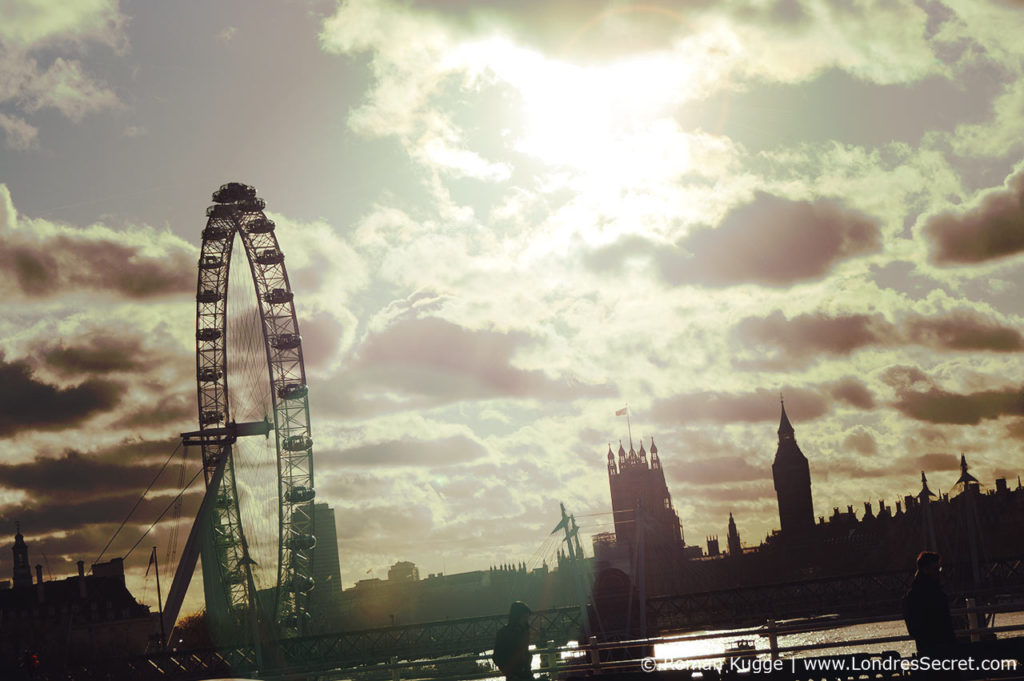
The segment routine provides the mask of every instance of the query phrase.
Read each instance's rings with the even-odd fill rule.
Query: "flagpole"
[[[156,579],[158,602],[158,611],[160,620],[161,634],[161,644],[166,640],[164,620],[162,610],[162,602],[157,553],[157,547],[153,545],[153,551],[152,558],[156,573]]]
[[[627,402],[626,409],[627,423],[629,439],[630,443],[630,451],[633,451],[633,444],[631,434],[631,428],[628,403]]]

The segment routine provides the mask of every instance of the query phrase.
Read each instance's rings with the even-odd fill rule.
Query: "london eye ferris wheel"
[[[199,433],[208,495],[213,495],[213,505],[200,539],[206,606],[214,626],[241,625],[251,613],[266,626],[273,623],[281,636],[302,634],[310,617],[311,595],[314,586],[312,558],[316,543],[313,522],[314,476],[308,395],[301,340],[292,292],[274,224],[263,212],[265,204],[252,186],[231,182],[214,192],[203,233],[198,275],[196,326],[196,370],[199,413]],[[265,437],[239,437],[257,432]]]

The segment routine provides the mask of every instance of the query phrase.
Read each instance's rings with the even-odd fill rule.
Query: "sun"
[[[477,64],[485,64],[496,80],[514,89],[521,103],[522,130],[512,142],[516,151],[527,154],[549,164],[585,170],[613,167],[621,171],[650,158],[637,158],[637,153],[643,153],[652,136],[670,130],[675,110],[687,96],[687,74],[697,65],[681,62],[667,51],[641,54],[604,64],[577,64],[551,57],[500,38],[493,38],[467,46]]]

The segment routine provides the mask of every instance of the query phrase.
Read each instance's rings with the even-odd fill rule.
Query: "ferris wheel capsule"
[[[212,201],[223,204],[255,199],[256,195],[256,190],[254,187],[237,182],[229,182],[221,186],[212,196]]]
[[[220,291],[213,289],[206,289],[199,292],[196,298],[199,303],[215,303],[220,301],[223,297]]]
[[[223,265],[223,261],[221,257],[212,255],[201,257],[199,264],[200,269],[205,270],[215,269],[219,268]]]
[[[294,435],[285,438],[283,445],[286,450],[294,452],[303,451],[309,449],[313,443],[311,438],[307,435]]]
[[[284,261],[284,256],[278,249],[269,248],[259,252],[255,258],[256,262],[265,265],[274,265],[279,264]]]
[[[209,225],[203,232],[203,237],[205,241],[218,241],[226,239],[230,234],[230,230],[218,225]]]
[[[197,331],[196,336],[197,340],[204,341],[214,341],[220,339],[222,335],[221,329],[217,328],[204,328]],[[216,380],[219,376],[207,380]]]
[[[308,387],[302,383],[293,383],[289,384],[286,384],[278,388],[277,393],[280,398],[288,400],[306,397],[308,394]]]
[[[268,303],[273,304],[282,304],[291,302],[293,299],[293,293],[284,289],[276,288],[270,291],[264,296],[264,300]]]
[[[288,350],[298,348],[301,343],[301,336],[290,333],[286,333],[284,334],[280,334],[271,338],[271,346],[276,349],[281,350]]]
[[[285,499],[290,503],[296,504],[301,503],[307,503],[311,501],[315,498],[315,490],[300,486],[296,486],[289,490],[285,494]]]
[[[267,234],[275,230],[275,224],[273,221],[266,218],[261,218],[249,225],[248,232],[252,234]]]

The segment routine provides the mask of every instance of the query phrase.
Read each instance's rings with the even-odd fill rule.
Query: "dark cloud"
[[[1013,352],[1024,348],[1024,336],[1019,332],[973,310],[962,309],[927,317],[916,315],[908,317],[894,325],[878,314],[831,315],[826,313],[806,313],[787,319],[780,310],[765,317],[751,317],[740,320],[733,332],[734,337],[754,359],[736,359],[736,366],[769,369],[795,368],[808,365],[823,355],[846,356],[863,347],[917,344],[940,350]]]
[[[907,465],[901,467],[909,471],[924,471],[926,474],[931,471],[959,470],[959,457],[953,454],[941,453],[928,453],[912,459]]]
[[[925,391],[905,389],[898,391],[898,399],[891,405],[905,415],[916,420],[934,423],[969,425],[976,425],[983,420],[995,419],[1009,415],[1018,415],[1022,413],[1021,393],[1016,389],[992,390],[963,394],[950,393],[937,387],[933,387]]]
[[[69,532],[96,525],[110,525],[107,539],[136,503],[144,487],[137,491],[120,495],[81,499],[73,499],[57,502],[5,507],[0,512],[0,526],[11,527],[17,520],[26,528],[33,528],[33,532],[39,534],[62,531]],[[132,516],[132,524],[124,532],[125,540],[134,543],[134,539],[160,515],[172,501],[171,497],[155,497],[149,496],[139,504]],[[194,509],[203,491],[193,489],[186,494],[184,504]],[[105,541],[91,548],[98,551]],[[165,517],[169,523],[173,518]]]
[[[753,466],[746,459],[738,457],[719,457],[706,459],[691,460],[677,467],[679,471],[678,478],[694,485],[712,485],[726,483],[744,482],[764,479],[770,475],[769,470]]]
[[[88,290],[111,291],[130,298],[144,298],[159,295],[188,292],[195,289],[195,254],[182,248],[158,255],[143,254],[140,247],[128,245],[113,239],[91,239],[64,235],[33,240],[9,233],[0,237],[0,281],[6,290],[17,290],[30,297],[44,297],[67,291]]]
[[[722,423],[776,421],[780,418],[779,394],[768,389],[759,389],[753,392],[737,394],[706,391],[681,395],[656,401],[652,407],[652,417],[658,422],[668,424],[688,424],[701,421]],[[791,419],[810,420],[820,417],[828,412],[830,399],[816,390],[788,388],[784,392],[786,399],[786,410]]]
[[[364,445],[330,454],[331,461],[351,466],[415,466],[422,467],[445,466],[470,462],[484,455],[485,451],[481,444],[462,435],[431,441],[407,439]]]
[[[1000,352],[1012,352],[1024,349],[1024,338],[1019,331],[1001,325],[973,311],[957,311],[945,316],[925,318],[921,317],[909,319],[905,324],[906,333],[909,340],[915,343],[940,349],[959,350],[988,350]]]
[[[863,461],[855,458],[831,462],[823,471],[812,473],[812,480],[815,474],[820,474],[825,480],[840,479],[863,479],[888,477],[897,473],[894,466],[873,467],[865,466]]]
[[[703,506],[711,502],[722,502],[727,503],[719,517],[723,528],[727,526],[728,514],[729,510],[746,503],[762,500],[773,501],[777,498],[771,479],[770,469],[765,469],[758,478],[761,482],[736,483],[716,486],[698,486],[681,483],[674,489],[683,489],[685,493],[673,497],[673,505],[678,505],[691,494],[698,495],[702,503],[701,511],[705,510]],[[742,522],[737,517],[737,523]],[[724,536],[725,530],[721,530]],[[693,526],[691,521],[688,525]]]
[[[112,446],[88,453],[68,451],[56,457],[38,456],[30,461],[17,464],[0,463],[0,487],[25,492],[25,501],[0,507],[0,527],[13,527],[14,521],[19,521],[35,557],[45,552],[53,560],[55,556],[70,555],[90,561],[113,534],[151,482],[156,480],[146,498],[141,501],[108,553],[108,557],[123,554],[173,501],[172,491],[178,491],[181,461],[185,464],[185,480],[189,481],[201,465],[195,451],[187,458],[176,456],[157,478],[164,463],[175,448],[175,440],[125,440]],[[180,531],[186,532],[202,495],[201,478],[183,496],[180,518],[170,511],[154,530],[153,542],[165,547],[167,538],[159,536],[177,521]],[[54,562],[53,569],[60,573],[61,567]]]
[[[145,368],[141,339],[137,338],[90,335],[76,340],[75,344],[68,346],[63,343],[43,349],[40,354],[42,360],[47,367],[65,376],[135,371]]]
[[[925,471],[929,476],[933,472],[959,469],[959,456],[942,453],[927,453],[919,456],[899,458],[885,465],[878,465],[882,460],[871,455],[876,454],[876,444],[873,438],[867,431],[856,430],[844,440],[844,445],[858,452],[855,456],[831,462],[820,474],[826,479],[848,479],[897,478],[897,489],[903,489],[905,493],[915,494],[919,487],[920,471]],[[930,486],[935,492],[935,485],[930,480]]]
[[[873,455],[877,453],[877,445],[873,435],[869,432],[861,428],[857,428],[849,433],[842,443],[845,450],[852,450],[864,455]]]
[[[173,450],[170,446],[164,452],[163,460],[146,462],[140,461],[141,456],[114,460],[114,451],[125,451],[126,443],[106,452],[91,454],[68,451],[58,457],[38,456],[28,462],[16,464],[0,464],[0,486],[27,492],[34,503],[55,502],[62,504],[69,501],[121,495],[134,493],[137,498],[161,470],[163,463]],[[176,488],[178,483],[177,471],[179,464],[169,465],[153,487],[156,491]],[[198,460],[193,460],[189,477],[198,467]]]
[[[1009,435],[1014,438],[1024,440],[1024,418],[1019,418],[1007,424],[1006,428]]]
[[[896,365],[886,369],[881,376],[881,380],[891,387],[895,388],[899,391],[904,391],[919,390],[926,387],[934,387],[934,382],[920,368],[901,365]]]
[[[119,427],[143,427],[164,425],[196,418],[198,413],[195,404],[195,394],[191,393],[187,396],[183,394],[174,394],[166,395],[158,400],[154,406],[144,406],[119,420],[115,425]]]
[[[662,275],[671,284],[699,284],[718,286],[751,283],[783,287],[799,282],[822,278],[841,260],[880,249],[880,233],[876,221],[863,213],[846,208],[836,200],[792,201],[758,191],[752,201],[730,211],[716,228],[697,229],[677,244],[677,248],[660,251],[657,256]]]
[[[617,394],[612,386],[586,384],[571,378],[560,380],[549,378],[543,371],[519,369],[513,366],[513,358],[518,349],[536,341],[530,336],[520,332],[474,331],[438,318],[400,320],[385,330],[367,337],[358,351],[357,357],[335,384],[333,394],[325,396],[325,407],[336,412],[367,414],[410,409],[424,409],[463,399],[487,399],[501,397],[570,400],[582,397],[608,397]]]
[[[345,332],[341,322],[331,315],[322,313],[310,316],[301,320],[301,329],[304,364],[307,370],[324,368],[331,363],[340,347]]]
[[[770,354],[755,361],[760,365],[770,365],[795,366],[808,364],[822,354],[846,356],[861,347],[887,342],[894,334],[894,328],[880,315],[863,315],[833,316],[821,313],[803,314],[790,319],[785,318],[779,310],[766,317],[745,318],[733,330],[737,340],[750,350]]]
[[[838,401],[844,402],[852,406],[865,410],[875,407],[874,397],[868,388],[860,380],[850,377],[846,377],[836,382],[830,389],[831,396]]]
[[[425,539],[435,527],[430,512],[426,509],[406,504],[400,504],[393,506],[363,506],[355,508],[336,508],[336,523],[339,537],[343,537],[346,544],[353,549],[375,553],[380,551],[383,546],[401,547],[408,551],[412,538]]]
[[[929,260],[938,265],[958,265],[978,263],[1008,256],[1024,250],[1024,171],[1020,171],[1008,178],[1004,189],[986,194],[977,205],[965,211],[941,213],[930,218],[924,225],[923,233],[930,243]]]
[[[79,424],[95,414],[110,410],[119,403],[123,387],[116,383],[100,379],[90,379],[74,387],[62,388],[42,382],[34,378],[31,368],[25,361],[6,362],[0,354],[0,437],[8,436],[21,432],[34,429],[61,430]]]

